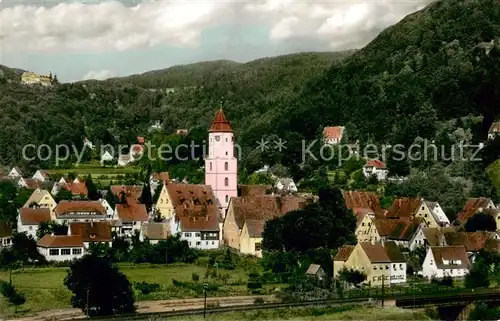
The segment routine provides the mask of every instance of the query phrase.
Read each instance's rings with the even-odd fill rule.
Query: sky
[[[0,0],[0,64],[44,74],[55,73],[61,82],[95,79],[100,80],[165,68],[174,65],[221,59],[244,62],[263,57],[307,51],[337,51],[363,47],[382,30],[428,4],[432,0],[373,0],[369,1],[353,0],[292,1],[288,0],[239,1],[215,0],[147,0],[109,1],[87,0],[70,1],[48,0]]]

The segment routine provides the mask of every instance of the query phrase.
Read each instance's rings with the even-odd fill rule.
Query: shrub
[[[254,299],[254,304],[263,304],[265,303],[263,298],[259,297]]]
[[[156,292],[160,290],[161,288],[160,284],[154,283],[150,283],[142,281],[143,282],[134,282],[133,284],[134,288],[144,295],[148,294],[152,292]]]
[[[199,277],[200,278],[198,273],[193,272],[192,275],[192,280],[195,282],[199,281]]]

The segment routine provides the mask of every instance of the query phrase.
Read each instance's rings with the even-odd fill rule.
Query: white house
[[[113,161],[114,157],[107,151],[106,151],[101,155],[101,159],[100,162],[101,166],[103,166],[105,161],[106,162]]]
[[[49,208],[41,208],[43,207],[34,208],[24,207],[19,209],[19,213],[17,223],[17,231],[20,233],[25,233],[31,236],[35,239],[37,239],[37,235],[38,227],[41,222],[51,222],[51,213]]]
[[[98,200],[102,205],[106,211],[107,215],[107,216],[109,219],[113,219],[114,215],[114,210],[107,201],[106,199],[102,198]]]
[[[40,187],[40,181],[30,178],[25,178],[21,177],[19,178],[18,179],[17,184],[19,188],[24,188],[34,190]]]
[[[193,206],[189,208],[186,208],[181,205],[175,208],[175,215],[170,220],[170,230],[172,235],[178,234],[182,240],[186,240],[190,247],[207,250],[219,248],[220,243],[220,229],[218,219],[218,209],[214,206],[210,206],[206,207],[202,206]]]
[[[81,258],[84,254],[85,250],[83,242],[81,236],[77,235],[55,235],[45,234],[37,243],[37,247],[40,253],[49,261],[69,261]]]
[[[439,226],[444,227],[450,226],[451,223],[441,207],[438,202],[434,202],[426,201],[425,202],[429,209],[436,222]]]
[[[275,185],[276,189],[280,192],[284,192],[295,193],[298,191],[297,187],[292,178],[281,178],[279,179],[278,179]]]
[[[379,180],[385,180],[387,177],[388,171],[385,164],[382,161],[378,160],[373,160],[369,159],[366,163],[363,168],[363,173],[366,178],[370,178],[373,174]]]
[[[416,232],[414,233],[409,242],[409,249],[412,251],[419,247],[424,247],[426,244],[426,239],[425,235],[423,231],[426,227],[422,226],[419,226]]]
[[[162,240],[166,240],[170,235],[170,227],[169,223],[151,223],[142,224],[140,240],[141,239],[143,240],[147,238],[151,244],[156,244]]]
[[[54,211],[55,212],[56,220],[60,223],[100,221],[106,220],[108,219],[106,210],[99,201],[68,201],[64,200],[59,202]]]
[[[343,126],[333,126],[331,127],[325,127],[323,131],[323,140],[326,145],[331,145],[340,143],[343,137],[345,131],[345,127]]]
[[[39,169],[39,170],[36,171],[32,178],[36,180],[41,181],[41,182],[49,180],[49,175],[47,171]]]
[[[5,221],[0,221],[0,249],[9,248],[12,244],[12,229],[9,224]]]
[[[129,154],[123,154],[118,157],[118,165],[121,166],[126,166],[133,162],[134,162],[134,158]]]
[[[17,167],[13,167],[9,173],[8,176],[12,178],[15,178],[22,177],[22,173],[20,169]]]
[[[115,208],[114,220],[119,220],[121,224],[119,236],[131,237],[137,232],[141,233],[141,224],[148,222],[149,217],[146,208],[144,204],[140,204],[130,201],[126,204],[117,204]]]
[[[424,277],[429,279],[436,278],[441,278],[448,276],[455,278],[464,277],[469,271],[471,265],[465,247],[463,246],[431,246],[428,250],[422,266],[422,273]]]

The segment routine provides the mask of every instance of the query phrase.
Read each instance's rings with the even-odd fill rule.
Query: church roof
[[[232,127],[228,120],[227,119],[222,109],[220,109],[215,118],[209,130],[209,132],[233,132]]]

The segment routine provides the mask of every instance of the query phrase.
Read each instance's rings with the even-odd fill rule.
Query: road
[[[197,299],[156,300],[152,301],[140,301],[136,302],[137,312],[142,313],[154,313],[195,309],[203,308],[204,304],[204,299],[195,298]],[[85,316],[80,309],[58,309],[39,312],[32,315],[14,319],[18,321],[59,321],[68,320]],[[244,296],[222,297],[207,297],[207,306],[212,307],[217,305],[221,307],[226,307],[244,305],[250,305],[254,304],[256,298],[261,298],[266,302],[276,302],[276,297],[272,295],[260,296]]]

